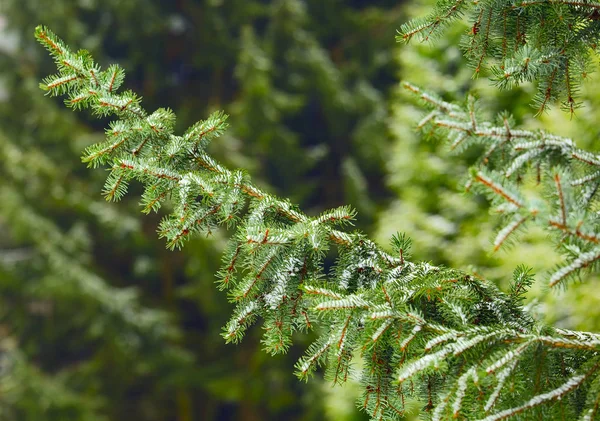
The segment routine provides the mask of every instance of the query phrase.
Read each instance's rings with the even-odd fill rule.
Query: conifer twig
[[[532,318],[519,301],[530,282],[527,274],[516,270],[514,294],[504,294],[491,283],[456,270],[410,261],[410,241],[402,235],[392,238],[392,254],[384,250],[361,233],[343,231],[356,214],[345,206],[310,217],[286,200],[267,193],[252,184],[246,172],[229,170],[205,152],[208,142],[226,129],[226,115],[217,113],[191,127],[183,136],[174,135],[174,113],[161,108],[150,115],[143,109],[139,97],[128,91],[118,93],[114,66],[103,72],[86,53],[74,53],[45,27],[37,27],[36,36],[56,60],[60,74],[46,79],[41,88],[54,95],[66,94],[73,100],[65,103],[77,109],[89,108],[98,116],[115,116],[118,120],[110,126],[128,137],[117,145],[109,129],[108,142],[87,148],[84,159],[90,166],[109,165],[111,169],[104,191],[116,201],[126,193],[128,183],[135,180],[143,184],[145,209],[158,209],[160,203],[170,204],[173,210],[162,220],[159,231],[170,248],[181,247],[190,236],[222,226],[235,227],[233,235],[224,254],[219,287],[229,290],[230,299],[236,306],[222,334],[227,342],[238,342],[257,319],[264,319],[263,345],[271,353],[286,352],[294,332],[318,326],[318,337],[297,364],[297,375],[304,380],[322,364],[327,377],[337,383],[347,380],[354,354],[362,356],[364,367],[359,375],[364,394],[360,404],[373,419],[399,419],[405,411],[405,397],[412,395],[423,400],[435,420],[468,414],[477,417],[500,417],[557,401],[570,392],[593,385],[600,356],[595,335],[554,329]],[[495,195],[518,211],[534,213],[529,204],[495,180],[489,179]],[[459,120],[464,114],[472,132],[486,127],[458,107],[430,97],[439,111]],[[332,246],[338,251],[335,267],[325,276],[325,255]],[[532,390],[529,376],[532,367],[539,368],[541,388]],[[513,385],[527,390],[519,407],[511,395]],[[544,352],[549,370],[542,370],[533,348]],[[52,84],[74,69],[79,77],[63,84]],[[581,412],[592,410],[580,397],[571,409]],[[503,128],[492,133],[515,137],[520,132]],[[551,372],[558,364],[568,364],[568,370]],[[515,377],[510,387],[504,385],[509,374]],[[598,258],[593,255],[581,263],[581,267]],[[144,144],[134,155],[130,146]]]

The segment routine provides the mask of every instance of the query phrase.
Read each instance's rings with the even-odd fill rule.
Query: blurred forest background
[[[219,334],[232,308],[212,283],[228,233],[215,231],[210,238],[196,238],[180,252],[168,252],[155,233],[160,215],[142,216],[134,193],[118,204],[105,203],[100,193],[105,171],[87,169],[80,161],[81,150],[102,138],[104,123],[72,113],[56,100],[44,96],[37,83],[55,67],[44,50],[35,44],[32,31],[37,24],[47,25],[74,48],[87,48],[104,67],[116,61],[128,71],[125,85],[142,95],[147,110],[170,106],[177,114],[179,132],[217,108],[230,114],[231,129],[210,148],[227,166],[247,168],[257,183],[313,212],[348,203],[359,211],[358,225],[384,245],[395,231],[406,232],[414,241],[414,258],[469,270],[498,282],[501,286],[518,263],[525,263],[541,274],[555,263],[555,253],[541,232],[531,231],[509,250],[491,254],[494,224],[484,199],[461,193],[471,156],[453,157],[446,148],[418,137],[413,130],[422,113],[398,85],[405,79],[452,99],[461,99],[474,89],[492,115],[507,109],[519,123],[573,137],[580,146],[597,150],[599,83],[594,77],[583,88],[584,107],[572,120],[557,107],[537,120],[529,103],[534,91],[531,87],[499,93],[485,78],[474,81],[457,45],[467,26],[456,25],[432,45],[396,45],[393,35],[403,22],[425,13],[432,1],[365,0],[51,0],[0,0],[0,420],[76,420],[187,421],[210,420],[367,420],[356,408],[356,385],[333,388],[317,377],[305,385],[293,377],[293,365],[312,338],[300,337],[287,355],[272,358],[261,351],[259,327],[238,346],[226,345]],[[600,300],[591,281],[560,296],[536,286],[529,299],[538,301],[539,316],[565,327],[600,331]]]

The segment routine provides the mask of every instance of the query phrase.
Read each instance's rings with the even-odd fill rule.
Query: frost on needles
[[[82,160],[92,167],[106,165],[111,168],[104,189],[107,200],[117,200],[127,193],[128,183],[135,180],[144,186],[141,204],[145,212],[157,211],[165,203],[169,213],[160,224],[159,234],[171,249],[180,248],[191,235],[209,232],[224,224],[233,231],[218,277],[218,287],[227,291],[235,309],[222,334],[230,343],[240,341],[249,326],[261,319],[264,327],[263,347],[272,354],[284,352],[291,346],[293,332],[314,329],[319,336],[296,365],[296,375],[305,380],[322,365],[327,379],[341,384],[351,375],[359,377],[363,389],[358,405],[374,419],[401,419],[410,400],[422,402],[424,417],[435,420],[455,418],[472,420],[531,419],[594,419],[600,403],[600,335],[554,328],[535,320],[522,305],[522,297],[534,278],[526,268],[516,268],[510,293],[503,293],[491,283],[456,270],[410,260],[410,239],[400,235],[392,238],[392,254],[385,251],[360,232],[347,230],[355,216],[354,210],[342,206],[311,218],[289,201],[267,193],[253,184],[247,172],[227,169],[207,153],[206,145],[226,130],[226,116],[218,111],[178,136],[173,130],[176,115],[166,108],[147,113],[135,92],[118,90],[124,79],[123,69],[114,65],[102,70],[85,50],[74,53],[47,28],[37,27],[35,36],[54,58],[59,72],[45,79],[41,86],[51,95],[66,95],[66,105],[75,109],[90,109],[98,117],[115,117],[106,131],[106,141],[86,149]],[[599,178],[585,170],[575,178],[567,166],[555,167],[547,163],[580,154],[595,163],[600,157],[570,147],[567,141],[541,134],[518,141],[547,143],[535,157],[525,159],[520,149],[511,156],[515,174],[531,161],[558,180],[553,195],[541,216],[568,241],[578,244],[582,253],[558,269],[559,283],[596,262],[594,232],[574,192],[578,180]],[[424,123],[450,132],[454,143],[491,139],[490,148],[505,148],[502,139],[522,133],[509,125],[493,126],[474,120],[460,107],[434,100],[430,116]],[[509,218],[531,218],[534,207],[498,174],[483,171],[474,173],[475,180],[492,191],[492,196]],[[337,252],[337,263],[329,273],[324,272],[324,256],[332,248]],[[363,359],[361,372],[354,373],[353,358]],[[510,224],[499,234],[501,240],[516,230]],[[435,97],[418,92],[425,100]]]

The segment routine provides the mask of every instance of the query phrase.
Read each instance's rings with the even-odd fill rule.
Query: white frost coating
[[[546,134],[543,135],[545,136],[542,140],[526,141],[518,142],[513,144],[513,148],[517,150],[536,149],[540,149],[544,147],[551,147],[561,149],[563,152],[570,149],[574,146],[572,139]],[[511,131],[512,137],[528,137],[530,138],[536,135],[533,133],[521,130]]]
[[[341,231],[334,231],[333,233],[338,241],[346,243],[352,243],[352,237],[346,233]]]
[[[372,337],[373,342],[376,342],[389,326],[392,324],[393,320],[391,319],[386,319],[381,325],[373,334]]]
[[[180,187],[179,192],[181,203],[187,203],[187,198],[190,192],[190,188],[191,182],[188,173],[181,178],[178,183]],[[181,214],[182,216],[183,214],[183,207],[182,205]]]
[[[577,150],[572,152],[572,156],[575,158],[590,164],[593,165],[600,166],[600,160],[597,155],[595,155],[589,152],[581,150]]]
[[[300,368],[302,373],[306,373],[312,364],[328,349],[331,344],[331,337],[320,349],[302,364]]]
[[[460,354],[470,348],[474,347],[482,342],[492,339],[499,340],[506,336],[506,332],[491,332],[491,333],[484,335],[477,336],[466,341],[458,342],[451,347],[454,349],[454,355],[456,356]]]
[[[287,283],[288,278],[282,274],[278,273],[275,278],[276,283],[275,287],[271,291],[271,292],[265,295],[265,303],[271,310],[275,310],[279,306],[283,300],[283,296],[285,295]]]
[[[449,148],[454,149],[458,146],[466,139],[466,135],[465,132],[460,132],[456,137]]]
[[[571,182],[572,187],[573,186],[577,186],[582,185],[586,183],[599,177],[600,177],[600,171],[596,171],[596,172],[575,180]]]
[[[506,380],[512,372],[516,366],[519,360],[513,360],[512,363],[503,370],[497,375],[498,382],[494,390],[490,396],[484,407],[484,409],[487,413],[493,406],[498,398]]]
[[[468,317],[463,310],[461,306],[457,305],[457,304],[442,298],[442,301],[451,309],[454,314],[458,316],[461,321],[462,325],[468,325],[469,321]]]
[[[384,311],[380,311],[372,312],[369,317],[373,320],[382,319],[397,318],[399,314],[392,310],[382,310]]]
[[[565,383],[559,387],[549,392],[538,395],[534,397],[524,404],[520,406],[508,409],[489,416],[480,421],[496,421],[504,419],[521,412],[549,401],[560,398],[580,385],[587,377],[589,373],[575,376],[571,378]]]
[[[507,353],[501,358],[487,368],[486,371],[489,374],[496,371],[501,368],[505,365],[513,360],[513,359],[518,357],[528,348],[532,341],[529,341],[512,350]]]
[[[564,149],[570,148],[574,146],[574,143],[572,139],[562,137],[555,135],[545,133],[544,144],[550,146],[555,146]]]
[[[179,182],[180,186],[183,188],[187,187],[191,184],[190,179],[190,174],[185,174]]]
[[[452,407],[454,417],[457,418],[462,405],[462,401],[465,395],[468,386],[467,382],[471,377],[475,380],[474,383],[477,383],[478,379],[476,371],[474,367],[471,367],[467,372],[460,376],[458,380],[458,385],[455,400]]]
[[[415,325],[410,335],[406,338],[403,341],[400,345],[400,349],[403,351],[422,329],[423,328],[419,325]]]
[[[471,376],[475,385],[479,385],[479,377],[476,369],[474,368],[472,369],[474,370]]]
[[[582,254],[570,264],[560,269],[552,275],[549,281],[549,286],[553,287],[567,276],[576,271],[588,265],[596,260],[600,259],[600,250],[596,249]]]
[[[594,408],[590,408],[587,412],[581,419],[583,421],[591,421],[593,420],[592,416],[594,415]]]
[[[423,328],[419,325],[416,325],[413,329],[411,333],[400,345],[400,349],[404,350],[408,345]]]
[[[442,417],[444,410],[445,409],[447,405],[452,391],[448,391],[443,397],[441,397],[439,404],[436,406],[432,415],[432,421],[442,421]]]
[[[129,100],[127,98],[109,97],[103,97],[98,99],[101,103],[105,103],[119,108],[124,106],[128,104]],[[57,80],[68,78],[70,76],[65,76],[64,78],[58,79]]]
[[[569,336],[574,337],[578,340],[589,343],[591,342],[595,345],[600,345],[600,335],[590,332],[585,332],[569,330],[567,329],[555,328],[556,333],[565,336]]]
[[[243,320],[247,318],[250,314],[256,310],[258,306],[256,301],[251,301],[239,312],[237,318],[231,321],[228,325],[228,333],[232,335],[238,330]]]
[[[369,303],[362,298],[357,296],[349,296],[345,298],[340,300],[333,300],[320,303],[316,308],[318,310],[332,310],[340,308],[367,308],[370,306]]]
[[[459,121],[451,120],[437,119],[436,122],[438,126],[441,126],[447,129],[453,129],[465,132],[472,130],[472,123],[470,122],[466,123]]]
[[[441,108],[447,108],[450,104],[443,101],[435,97],[434,97],[427,93],[419,90],[420,95],[421,93],[421,98],[426,101],[432,103],[437,106]]]
[[[573,339],[561,338],[554,337],[548,336],[540,336],[536,338],[542,342],[551,344],[561,346],[561,345],[569,347],[587,349],[593,349],[598,347],[599,343],[596,341],[581,341]]]
[[[317,250],[321,248],[321,240],[317,234],[317,233],[313,231],[312,233],[311,231],[308,237],[308,238],[314,250]]]
[[[268,199],[259,202],[251,211],[248,217],[248,221],[252,223],[252,225],[262,225],[264,219],[265,213],[271,204],[271,203]]]
[[[421,128],[430,121],[437,115],[437,111],[435,110],[433,111],[432,111],[427,115],[418,123],[417,128],[419,129]]]
[[[74,68],[78,71],[83,73],[85,71],[84,69],[84,65],[83,60],[79,58],[75,59],[71,58],[63,58],[63,63],[68,65],[68,67]],[[93,76],[93,71],[91,68],[89,72],[91,74],[87,77],[95,77]]]
[[[465,335],[461,332],[453,331],[451,331],[444,334],[438,336],[432,339],[426,344],[424,349],[427,351],[431,350],[434,347],[440,344],[449,340],[453,340],[459,337]]]
[[[396,267],[388,272],[387,276],[387,280],[390,281],[392,281],[400,277],[402,272],[404,269],[403,265],[402,266]]]
[[[446,356],[451,352],[446,349],[434,353],[426,355],[414,362],[405,366],[401,372],[398,377],[399,382],[403,382],[407,379],[420,372],[432,366],[438,367],[440,362],[444,360]]]
[[[526,216],[521,216],[514,219],[507,225],[501,230],[498,233],[493,244],[496,251],[506,240],[527,218]]]
[[[518,207],[512,203],[508,202],[504,202],[495,207],[495,212],[496,212],[500,214],[507,214],[516,212],[518,209]]]
[[[542,153],[544,149],[532,149],[522,154],[515,158],[505,173],[505,176],[508,177],[512,176],[513,173],[523,167],[523,165],[534,158]]]
[[[397,280],[397,284],[400,286],[405,287],[413,281],[419,275],[416,270],[412,270],[412,271]]]
[[[340,280],[339,285],[343,290],[347,289],[349,285],[349,281],[351,276],[351,271],[347,269],[344,269],[341,274],[340,276]]]
[[[340,299],[343,297],[342,296],[335,292],[328,289],[306,285],[304,289],[307,294],[316,295],[321,295],[329,297],[336,299]]]
[[[431,271],[435,272],[439,271],[439,268],[430,264],[426,262],[423,262],[420,267],[423,271],[424,274],[428,274]]]
[[[267,305],[270,308],[274,310],[282,303],[283,299],[287,292],[288,282],[291,276],[295,276],[299,271],[302,263],[297,257],[289,256],[280,270],[277,271],[273,280],[275,285],[271,292],[265,295],[265,301]]]

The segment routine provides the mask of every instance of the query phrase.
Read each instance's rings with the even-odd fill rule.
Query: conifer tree
[[[73,113],[36,94],[39,75],[47,73],[51,61],[38,58],[45,52],[32,48],[31,29],[40,20],[58,28],[68,40],[91,50],[103,62],[117,61],[128,70],[128,86],[136,88],[151,108],[162,102],[176,109],[180,126],[218,106],[230,110],[237,123],[214,151],[230,165],[267,169],[260,181],[312,208],[343,201],[359,202],[363,216],[374,207],[366,199],[365,188],[382,191],[380,164],[383,148],[344,151],[345,156],[330,152],[353,139],[355,145],[366,144],[370,132],[382,132],[386,118],[385,89],[393,84],[395,70],[387,47],[396,27],[390,24],[398,10],[393,1],[370,2],[365,20],[360,0],[322,9],[319,2],[296,1],[180,2],[53,1],[51,11],[44,0],[15,1],[0,1],[0,15],[4,16],[8,35],[16,35],[17,49],[0,52],[1,79],[6,82],[8,98],[0,98],[1,142],[11,148],[0,164],[5,187],[13,189],[0,210],[2,249],[0,263],[11,275],[3,276],[5,297],[19,296],[17,305],[3,306],[3,321],[9,328],[11,349],[30,370],[44,378],[38,387],[48,390],[56,381],[72,399],[62,400],[63,393],[45,394],[46,400],[24,399],[31,393],[23,388],[0,398],[17,420],[27,406],[37,406],[36,419],[64,417],[41,402],[70,402],[72,412],[79,405],[95,417],[121,418],[140,408],[162,420],[168,415],[197,419],[239,417],[322,419],[320,381],[308,389],[283,373],[303,347],[274,362],[265,360],[255,343],[261,338],[258,330],[238,349],[220,343],[218,321],[227,317],[226,296],[215,290],[207,280],[215,272],[224,242],[219,232],[211,239],[198,238],[181,253],[163,251],[155,237],[156,216],[139,220],[134,195],[116,207],[105,203],[94,192],[103,172],[85,172],[75,158],[83,146],[99,141],[91,129],[103,126],[91,118],[79,122]],[[112,346],[112,334],[98,334],[107,316],[104,307],[91,302],[83,315],[80,304],[89,300],[67,282],[59,283],[63,265],[49,266],[37,247],[49,247],[55,240],[77,249],[68,258],[81,264],[111,297],[136,296],[122,305],[125,310],[140,309],[140,314],[159,314],[148,335],[163,329],[169,332],[163,339],[175,348],[166,353],[162,341],[146,341],[145,355]],[[58,235],[50,242],[35,241],[39,228],[18,212],[26,207]],[[319,98],[331,99],[332,84],[316,85],[322,73],[329,74],[344,101],[335,101],[335,111],[321,109]],[[292,154],[299,170],[292,174],[269,164]],[[246,115],[261,108],[270,111],[257,127],[246,128]],[[238,42],[253,47],[263,60],[248,63]],[[25,370],[2,371],[6,385],[31,383],[14,378]],[[322,122],[318,137],[307,138],[308,124],[316,118]],[[126,319],[114,319],[110,332],[127,331]],[[144,20],[144,28],[133,30],[125,21]],[[287,69],[301,62],[304,66],[290,79]],[[362,175],[353,162],[372,162]],[[343,17],[335,28],[325,24],[332,16]],[[305,187],[313,184],[327,189],[316,192]],[[322,168],[335,170],[336,178],[322,172]],[[113,369],[122,366],[141,368],[128,370]],[[44,171],[35,171],[35,163],[44,166]],[[253,394],[242,392],[251,383]],[[202,353],[202,363],[191,360]],[[134,356],[138,365],[127,363]],[[287,63],[273,67],[270,62]]]
[[[267,193],[252,183],[247,172],[227,169],[206,152],[207,144],[226,130],[226,116],[219,112],[191,126],[182,136],[174,133],[175,115],[169,108],[147,113],[135,92],[118,90],[125,74],[117,65],[103,71],[84,50],[75,54],[47,28],[38,27],[35,35],[54,57],[60,73],[45,79],[41,87],[54,95],[67,95],[66,105],[75,109],[90,108],[98,117],[116,116],[107,131],[107,140],[86,149],[83,160],[91,166],[108,165],[111,170],[103,191],[109,200],[119,200],[126,192],[133,179],[143,184],[142,207],[150,213],[168,202],[173,209],[159,225],[159,235],[166,239],[168,248],[180,248],[192,235],[224,225],[235,228],[218,276],[221,289],[226,289],[237,308],[222,334],[227,341],[238,342],[252,323],[262,317],[264,349],[273,354],[287,351],[293,334],[320,325],[319,336],[296,366],[299,378],[306,378],[321,364],[334,384],[347,381],[355,351],[361,354],[363,395],[360,404],[373,419],[397,419],[403,415],[408,397],[421,398],[427,418],[502,419],[596,419],[600,398],[600,335],[543,325],[522,302],[534,279],[527,267],[516,268],[509,293],[500,292],[492,283],[457,270],[410,261],[410,240],[401,234],[392,238],[393,253],[387,253],[361,233],[344,229],[354,218],[354,211],[345,206],[310,217],[289,201]],[[565,260],[546,278],[550,289],[565,285],[586,270],[594,269],[600,256],[594,198],[598,185],[600,159],[594,153],[578,149],[570,139],[516,128],[506,114],[494,124],[483,120],[472,97],[464,106],[448,103],[407,83],[406,87],[420,97],[431,111],[418,125],[450,140],[455,148],[484,143],[481,163],[473,169],[471,187],[486,192],[506,222],[494,240],[498,248],[523,225],[534,222],[554,233],[565,251]],[[525,195],[522,180],[532,173],[542,187],[537,197]],[[324,272],[324,257],[330,248],[337,248],[338,259],[330,274]],[[455,12],[449,7],[433,19],[433,29]],[[507,14],[511,22],[520,17]],[[540,33],[554,30],[543,27]]]

